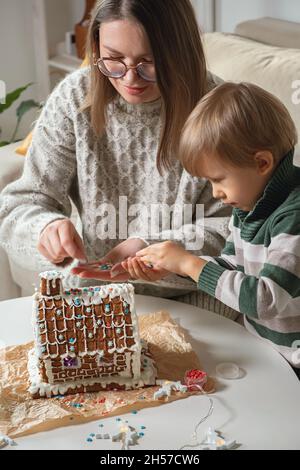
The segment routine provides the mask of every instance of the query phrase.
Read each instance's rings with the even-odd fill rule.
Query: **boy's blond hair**
[[[297,131],[294,123],[287,109],[275,96],[256,85],[244,82],[239,84],[231,83],[225,83],[217,87],[203,97],[189,117],[182,132],[179,151],[180,159],[185,169],[192,174],[200,176],[201,170],[201,156],[216,156],[233,166],[244,167],[250,167],[254,165],[254,156],[256,152],[266,150],[272,153],[276,164],[297,144]]]

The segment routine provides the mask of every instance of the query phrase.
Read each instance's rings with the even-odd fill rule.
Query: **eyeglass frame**
[[[128,66],[122,59],[118,59],[109,57],[100,57],[94,62],[94,66],[97,66],[98,70],[105,76],[110,77],[108,78],[120,79],[126,76],[126,75],[130,69],[135,70],[137,71],[137,75],[144,80],[152,83],[156,83],[157,82],[156,78],[155,80],[150,80],[145,78],[140,75],[138,71],[138,67],[144,64],[148,64],[151,62],[139,62],[137,65],[133,66]],[[99,62],[104,60],[108,60],[121,63],[125,66],[125,71],[123,75],[119,77],[115,77],[110,75],[106,75],[99,67]]]

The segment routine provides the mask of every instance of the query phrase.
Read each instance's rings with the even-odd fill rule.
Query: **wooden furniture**
[[[83,60],[85,56],[86,50],[86,42],[89,24],[90,16],[93,8],[96,2],[96,0],[86,0],[85,12],[81,22],[75,25],[75,33],[77,53],[78,57]]]
[[[40,102],[46,100],[56,83],[58,79],[62,79],[66,74],[72,72],[78,68],[82,61],[75,55],[67,54],[64,46],[65,34],[68,31],[72,31],[85,6],[85,0],[75,0],[70,3],[68,0],[62,0],[59,4],[59,8],[56,13],[55,6],[50,0],[31,0],[32,10],[34,41],[36,69],[36,81],[38,89],[38,94],[37,98]],[[55,38],[59,38],[58,42],[54,45],[52,44]],[[57,25],[53,20],[53,16],[57,17]]]

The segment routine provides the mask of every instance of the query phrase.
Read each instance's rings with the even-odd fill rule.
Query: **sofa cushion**
[[[233,81],[237,82],[244,81],[255,83],[278,97],[285,105],[289,111],[295,123],[300,137],[300,49],[292,49],[276,47],[267,45],[231,34],[214,32],[205,34],[203,40],[207,58],[208,67],[211,72],[226,81]],[[300,151],[298,145],[296,152],[296,163],[300,166]]]
[[[300,24],[293,22],[267,17],[266,17],[245,21],[237,25],[234,31],[237,35],[270,45],[287,48],[300,48]]]

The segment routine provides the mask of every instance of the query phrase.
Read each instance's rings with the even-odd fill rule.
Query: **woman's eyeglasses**
[[[156,82],[156,73],[154,64],[151,62],[141,62],[135,66],[128,66],[120,59],[116,59],[108,58],[100,58],[93,64],[98,67],[99,71],[106,76],[111,78],[118,79],[123,78],[127,73],[129,69],[135,70],[139,77],[147,81],[152,82]]]

